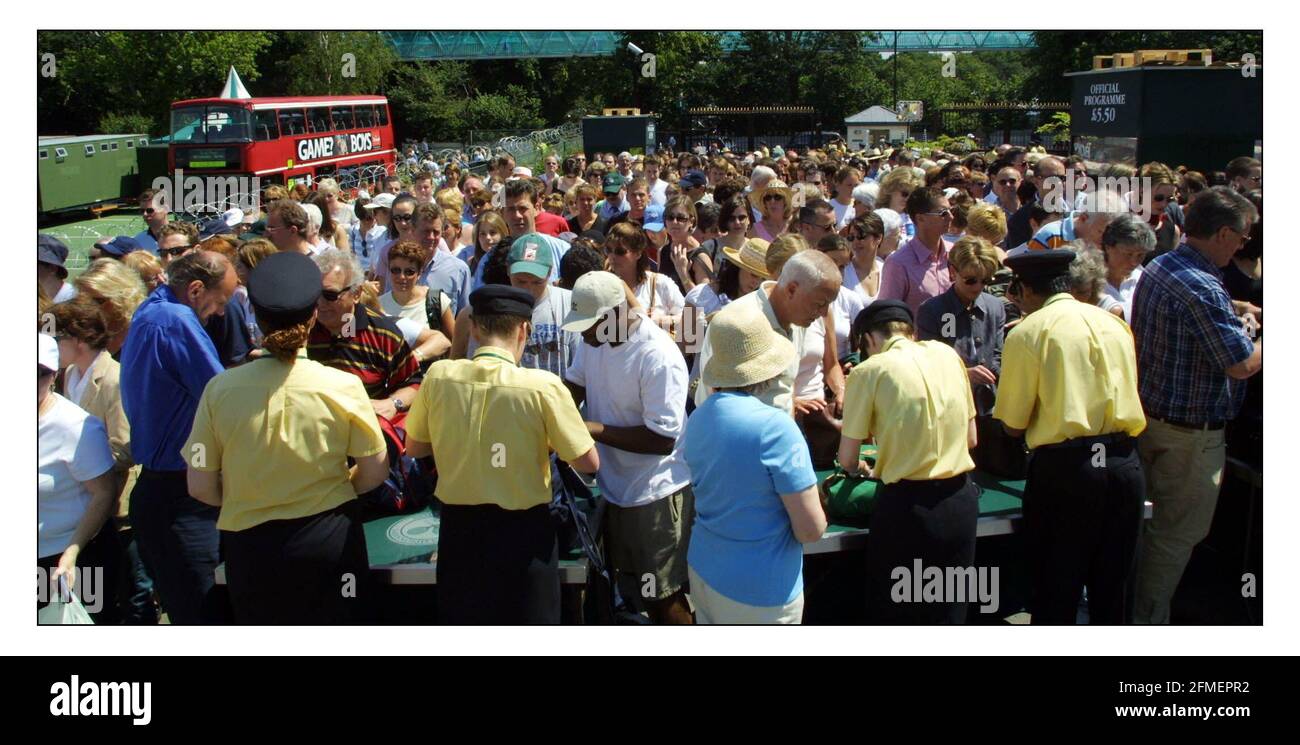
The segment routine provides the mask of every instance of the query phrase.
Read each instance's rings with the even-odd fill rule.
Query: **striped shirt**
[[[1144,270],[1133,299],[1131,324],[1137,348],[1140,397],[1148,416],[1192,424],[1232,420],[1240,410],[1246,393],[1246,381],[1228,377],[1226,369],[1249,358],[1255,347],[1234,312],[1219,269],[1192,246],[1185,244],[1155,259]]]
[[[1041,227],[1028,242],[1028,250],[1044,250],[1061,248],[1075,239],[1074,213],[1072,213],[1059,220],[1050,223]]]
[[[380,314],[358,303],[355,310],[354,329],[345,329],[350,335],[333,336],[322,324],[315,324],[309,336],[307,349],[309,358],[332,368],[352,373],[361,379],[369,398],[373,400],[391,397],[395,391],[408,386],[418,386],[422,380],[420,367],[394,319]]]

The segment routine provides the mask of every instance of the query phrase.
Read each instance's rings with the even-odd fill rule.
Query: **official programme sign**
[[[371,151],[380,148],[380,136],[373,133],[360,133],[318,137],[299,140],[296,144],[297,161],[304,162]]]
[[[1130,137],[1138,135],[1141,105],[1141,78],[1139,74],[1125,71],[1113,72],[1108,71],[1095,74],[1081,74],[1073,77],[1074,84],[1071,117],[1072,134],[1086,134],[1107,137]]]

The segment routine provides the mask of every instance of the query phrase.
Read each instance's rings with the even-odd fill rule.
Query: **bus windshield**
[[[240,107],[224,105],[209,105],[207,106],[189,106],[174,108],[171,113],[171,142],[176,143],[193,143],[198,144],[252,142],[249,111]]]

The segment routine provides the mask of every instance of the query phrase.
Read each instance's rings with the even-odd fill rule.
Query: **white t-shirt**
[[[798,374],[795,381],[794,398],[824,400],[824,382],[825,324],[824,320],[819,318],[808,327],[803,340],[803,345],[800,350]]]
[[[836,230],[842,229],[851,223],[856,215],[852,199],[846,206],[842,204],[836,199],[832,198],[830,201],[833,209],[836,222]]]
[[[51,392],[56,401],[49,411],[38,419],[38,559],[58,555],[67,548],[91,500],[91,493],[81,484],[102,475],[114,467],[114,459],[104,424],[62,396]]]
[[[647,272],[644,280],[634,288],[634,293],[641,305],[643,311],[649,315],[652,311],[667,315],[675,315],[683,310],[685,303],[685,299],[675,282],[665,275],[651,272]],[[650,297],[653,285],[654,298]]]
[[[1138,282],[1142,274],[1142,267],[1137,267],[1129,276],[1122,281],[1120,287],[1116,288],[1107,281],[1104,285],[1102,295],[1098,304],[1102,309],[1108,311],[1113,307],[1118,306],[1123,309],[1123,317],[1126,322],[1131,321],[1132,303]]]
[[[418,345],[419,336],[423,330],[428,329],[427,321],[423,326],[407,318],[397,317],[395,320],[397,326],[407,344],[413,349]]]
[[[842,289],[846,288],[859,296],[865,305],[875,301],[876,296],[870,295],[861,284],[861,280],[854,265],[851,261],[844,267]],[[884,260],[877,256],[874,260],[874,270],[878,276],[883,272]],[[880,286],[878,281],[877,286],[877,296]]]
[[[842,285],[836,299],[830,306],[834,316],[837,353],[841,358],[849,353],[849,336],[854,319],[870,303],[862,295],[846,286]]]
[[[52,300],[54,304],[65,302],[74,298],[78,294],[75,286],[65,281],[62,285],[59,291]]]
[[[379,296],[379,302],[385,315],[407,319],[428,328],[428,320],[425,308],[427,296],[415,299],[409,305],[400,305],[395,299],[391,291]],[[443,293],[442,301],[447,302],[447,296]],[[441,307],[449,307],[448,304]]]
[[[650,204],[662,206],[666,204],[668,183],[661,179],[657,179],[649,190]]]
[[[586,419],[610,426],[645,426],[654,433],[676,439],[684,432],[688,377],[684,359],[670,336],[641,313],[640,318],[626,342],[616,347],[606,344],[596,347],[583,343],[579,345],[567,373],[568,380],[586,389]],[[602,493],[610,502],[623,507],[640,506],[674,494],[690,482],[689,471],[678,448],[670,456],[633,453],[597,443],[601,464],[597,477]]]

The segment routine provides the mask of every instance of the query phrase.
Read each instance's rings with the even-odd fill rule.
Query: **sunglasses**
[[[159,248],[159,254],[163,256],[173,257],[178,257],[193,247],[191,246],[187,245],[168,249]]]
[[[732,215],[730,219],[733,222],[748,222],[750,218],[747,214],[740,213]]]
[[[407,222],[413,219],[414,215],[410,214],[403,215],[393,214],[391,217],[392,220],[403,222]]]
[[[1171,197],[1167,195],[1153,195],[1152,200],[1154,202],[1167,202]]]
[[[632,250],[621,246],[616,246],[612,247],[607,247],[606,252],[620,256],[624,256],[633,252]]]
[[[946,218],[949,218],[953,215],[951,209],[944,209],[936,212],[932,212],[920,213],[924,215]]]
[[[763,197],[763,202],[776,201],[784,201],[784,196],[780,194],[768,194]]]
[[[1004,186],[1014,186],[1018,185],[1019,181],[1014,179],[1000,179],[997,184]]]
[[[666,214],[664,220],[674,222],[690,222],[690,217],[685,214],[674,214]]]
[[[151,207],[147,208],[143,208],[141,211],[143,215],[153,215],[156,210]]]
[[[390,275],[408,278],[417,276],[421,272],[415,268],[402,268],[390,267]]]
[[[961,281],[963,285],[968,286],[985,285],[989,281],[983,277],[975,277],[971,278],[965,277],[960,277]]]
[[[335,302],[346,293],[350,292],[352,288],[347,288],[339,290],[322,289],[321,293],[321,297],[328,302]]]

